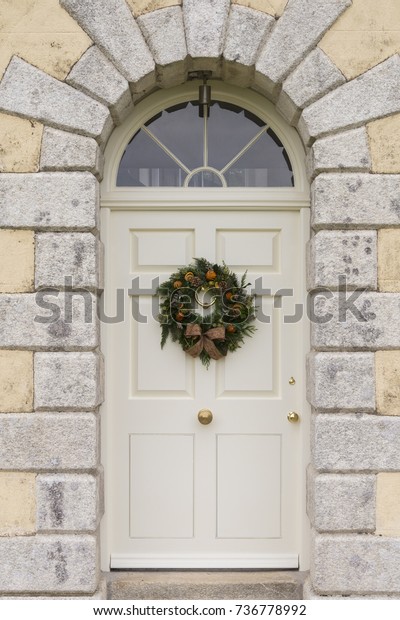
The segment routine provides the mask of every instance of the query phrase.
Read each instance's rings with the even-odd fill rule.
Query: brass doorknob
[[[199,422],[203,425],[207,425],[211,423],[213,419],[213,415],[211,411],[207,409],[203,409],[198,412],[198,418]]]
[[[290,411],[287,416],[288,421],[292,423],[295,423],[299,421],[300,417],[298,413],[293,411]]]

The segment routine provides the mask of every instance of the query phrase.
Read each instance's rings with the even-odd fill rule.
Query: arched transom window
[[[210,107],[210,116],[200,117],[198,102],[188,101],[166,108],[142,124],[130,140],[120,160],[117,176],[117,187],[194,187],[198,188],[223,187],[294,187],[294,180],[291,162],[285,149],[279,138],[266,122],[251,112],[237,105],[216,99]]]

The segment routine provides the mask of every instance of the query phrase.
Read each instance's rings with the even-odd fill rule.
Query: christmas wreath
[[[169,336],[175,342],[179,342],[184,351],[193,357],[199,357],[204,366],[208,367],[211,359],[217,360],[238,349],[244,341],[244,336],[251,336],[256,329],[251,323],[255,318],[255,309],[254,296],[248,293],[246,289],[251,284],[246,282],[246,272],[240,280],[226,265],[213,264],[203,258],[196,258],[192,264],[180,268],[158,287],[157,293],[160,297],[160,312],[159,319],[162,331],[161,340],[161,348],[163,348]],[[201,314],[196,310],[199,306],[207,311]]]

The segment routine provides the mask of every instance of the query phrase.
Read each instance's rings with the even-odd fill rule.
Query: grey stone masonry
[[[94,4],[93,0],[60,0],[60,3],[89,35],[102,51],[113,63],[126,79],[141,89],[153,84],[154,61],[151,54],[125,0],[97,0]]]
[[[315,138],[321,137],[331,132],[337,132],[345,128],[355,127],[381,117],[400,112],[400,55],[395,55],[358,77],[325,96],[304,110],[298,128],[306,143]]]
[[[310,353],[307,359],[308,374],[307,397],[311,405],[320,411],[373,411],[375,407],[375,374],[374,353],[324,353]]]
[[[48,125],[90,136],[97,139],[101,143],[105,142],[112,130],[113,124],[108,110],[105,106],[70,86],[52,77],[17,57],[13,57],[0,84],[0,111],[40,121]]]
[[[100,477],[89,474],[38,474],[36,481],[37,524],[39,532],[52,531],[96,531],[101,516],[100,507]]]
[[[309,151],[307,159],[307,169],[310,180],[322,172],[339,172],[349,170],[363,172],[368,172],[371,168],[371,158],[368,141],[367,130],[363,127],[320,139],[315,142]]]
[[[0,213],[0,226],[7,228],[28,228],[53,230],[57,229],[84,230],[92,230],[97,228],[98,224],[99,189],[98,182],[94,176],[88,172],[74,172],[70,173],[52,172],[40,172],[42,173],[2,174],[0,178],[0,202],[2,206]]]
[[[303,109],[330,91],[342,84],[346,81],[344,76],[336,66],[320,48],[315,48],[283,83],[282,90],[277,102],[277,106],[282,115],[292,124],[296,124]]]
[[[175,6],[147,13],[139,17],[137,21],[149,46],[157,65],[163,66],[185,60],[187,53],[182,10],[180,6]]]
[[[67,286],[76,288],[81,287],[89,289],[96,289],[102,287],[102,244],[92,233],[37,233],[36,237],[35,254],[35,288],[48,287],[55,287],[62,288]]]
[[[147,13],[138,18],[138,23],[141,28],[143,33],[152,53],[157,66],[157,79],[162,87],[169,87],[183,83],[186,78],[186,62],[187,52],[182,10],[180,6],[174,6]]]
[[[398,471],[400,467],[400,417],[365,414],[319,414],[313,416],[312,447],[312,458],[315,469],[322,472],[329,472],[352,471],[356,472],[367,471],[371,472],[384,471]]]
[[[72,86],[92,97],[98,100],[110,109],[110,112],[116,124],[120,124],[133,109],[133,105],[132,98],[128,82],[118,71],[115,67],[101,51],[98,47],[92,46],[83,55],[80,59],[73,67],[66,80]]]
[[[87,410],[94,409],[103,401],[102,388],[102,369],[103,365],[101,355],[93,352],[70,353],[66,352],[35,353],[34,360],[34,381],[35,409],[39,411],[61,410]]]
[[[98,467],[99,459],[98,432],[98,417],[93,413],[63,413],[54,413],[0,414],[0,470],[52,471],[63,470],[93,470]]]
[[[311,522],[316,530],[321,532],[340,531],[374,532],[375,525],[376,475],[363,474],[318,474],[310,467],[308,471],[307,484],[307,511]]]
[[[400,348],[400,295],[395,293],[380,293],[361,291],[318,294],[311,301],[314,311],[311,317],[311,339],[313,348],[327,350],[348,350],[357,349],[361,350],[394,349]]]
[[[256,84],[270,95],[275,95],[279,83],[283,81],[288,75],[315,46],[329,28],[344,10],[351,5],[351,0],[294,0],[290,0],[282,16],[278,21],[271,35],[265,45],[256,64]]]
[[[314,229],[338,227],[343,228],[377,227],[392,225],[400,225],[400,175],[365,174],[350,173],[346,174],[321,174],[314,181],[311,189],[312,197],[312,225]]]
[[[308,577],[303,584],[303,600],[322,600],[326,601],[333,600],[339,600],[343,601],[354,600],[398,600],[398,594],[395,593],[393,594],[357,595],[351,596],[349,594],[345,594],[341,597],[339,594],[331,595],[320,595],[315,592],[311,586],[311,581]]]
[[[232,5],[229,16],[228,26],[224,51],[224,56],[226,60],[242,64],[248,66],[254,66],[260,46],[275,24],[275,19],[266,13],[238,5]]]
[[[359,287],[366,287],[376,290],[377,286],[377,231],[327,231],[323,230],[314,235],[308,245],[309,267],[307,277],[308,290],[323,287],[327,287],[332,290],[336,290],[345,283],[347,289],[353,289]],[[339,276],[346,279],[340,281]]]
[[[33,537],[0,538],[0,580],[2,592],[66,592],[70,593],[79,592],[92,592],[96,590],[99,576],[97,568],[98,558],[96,538],[90,535],[72,536],[51,535],[47,536],[38,535]]]
[[[43,171],[87,171],[93,173],[100,181],[102,178],[104,163],[104,157],[98,145],[94,139],[48,127],[44,127],[40,163],[40,169]]]
[[[214,70],[218,64],[218,60],[222,53],[223,49],[230,6],[230,0],[186,0],[183,4],[183,10],[188,54],[194,59],[207,59],[200,62],[199,68]]]
[[[99,322],[97,316],[97,297],[88,291],[82,292],[60,292],[56,289],[44,289],[35,294],[8,294],[0,295],[0,348],[11,349],[62,350],[69,350],[94,349],[99,345]]]
[[[400,539],[396,538],[391,539],[366,535],[340,535],[316,534],[314,541],[313,559],[311,565],[311,578],[314,588],[318,593],[325,594],[335,593],[346,594],[392,593],[396,592],[400,593]]]

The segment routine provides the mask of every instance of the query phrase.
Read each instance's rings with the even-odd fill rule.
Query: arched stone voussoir
[[[300,134],[306,144],[310,144],[316,139],[351,128],[359,127],[373,120],[400,112],[400,55],[395,55],[353,80],[337,88],[306,108],[303,112],[297,127]]]
[[[74,66],[66,79],[66,82],[102,103],[108,107],[115,123],[120,125],[133,109],[133,103],[130,89],[128,81],[124,78],[97,46],[93,46],[83,54],[81,58]]]
[[[281,92],[277,101],[277,107],[279,111],[290,124],[295,125],[299,119],[302,110],[332,90],[346,82],[346,79],[341,72],[321,49],[317,47],[302,61],[283,83]]]
[[[145,91],[153,86],[155,65],[152,55],[132,14],[125,0],[76,0],[60,0],[61,4],[88,34],[101,50],[113,63],[130,84],[133,92],[137,93]]]
[[[254,79],[254,67],[261,47],[265,42],[267,37],[271,32],[276,22],[274,18],[269,14],[238,5],[232,5],[229,17],[223,55],[224,59],[222,75],[223,79],[236,85],[236,86],[247,87],[251,85]]]
[[[352,0],[290,0],[282,16],[278,21],[271,35],[268,39],[256,63],[256,84],[259,89],[270,95],[271,99],[276,100],[282,83],[285,79],[316,45],[325,33],[347,7],[351,6]]]
[[[196,70],[212,70],[218,77],[220,74],[220,61],[223,51],[230,7],[230,0],[186,0],[183,4],[183,11],[186,37],[188,53],[192,60],[191,65],[191,69]]]
[[[14,55],[0,84],[0,110],[14,115],[39,121],[47,125],[95,138],[99,144],[105,144],[113,128],[113,124],[109,111],[104,105],[72,87],[52,77]]]
[[[187,74],[187,50],[182,9],[179,5],[146,13],[136,19],[140,27],[153,56],[156,65],[157,83],[162,87],[170,87],[178,85],[185,81]]]

